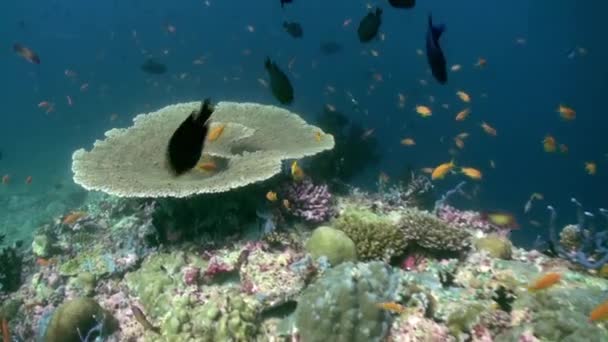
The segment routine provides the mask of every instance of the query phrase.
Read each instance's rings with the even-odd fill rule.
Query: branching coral
[[[435,216],[427,212],[416,210],[407,210],[404,214],[400,223],[400,227],[407,241],[425,249],[433,251],[461,252],[469,248],[471,235],[466,230],[455,228],[442,221]]]
[[[316,185],[308,178],[298,182],[291,182],[285,189],[285,195],[289,202],[289,210],[294,216],[299,217],[309,222],[318,223],[328,220],[332,215],[331,200],[332,196],[328,189],[327,185]]]

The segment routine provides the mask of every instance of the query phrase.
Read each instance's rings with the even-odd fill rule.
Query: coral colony
[[[138,116],[133,127],[113,131],[89,151],[77,150],[73,157],[74,179],[80,186],[103,193],[90,193],[84,203],[38,229],[29,248],[1,241],[0,258],[0,316],[3,341],[341,341],[424,341],[608,341],[608,331],[603,320],[608,317],[608,225],[606,209],[593,216],[572,200],[580,214],[578,222],[559,231],[555,224],[556,211],[552,206],[550,244],[554,253],[516,248],[509,239],[508,228],[498,226],[476,211],[457,209],[454,199],[465,193],[465,182],[436,198],[429,179],[415,174],[407,185],[389,186],[377,194],[353,188],[345,194],[338,194],[320,178],[309,175],[296,181],[281,172],[283,161],[313,156],[334,147],[333,136],[284,109],[254,104],[218,103],[209,130],[221,124],[223,132],[203,148],[203,163],[215,162],[216,168],[196,167],[177,178],[150,165],[162,165],[164,144],[172,132],[164,127],[174,127],[199,104],[187,102]],[[127,157],[116,151],[128,151],[131,163],[121,163]],[[354,175],[354,170],[339,171]]]

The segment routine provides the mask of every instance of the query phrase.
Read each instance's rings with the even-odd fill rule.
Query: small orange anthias
[[[551,287],[560,282],[561,278],[561,274],[554,272],[550,272],[543,275],[535,281],[528,286],[528,291],[534,291],[543,290]]]

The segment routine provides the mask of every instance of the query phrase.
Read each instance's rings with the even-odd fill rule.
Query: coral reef
[[[105,336],[109,335],[118,328],[118,322],[94,300],[89,298],[78,298],[66,302],[60,305],[53,314],[47,327],[43,334],[45,342],[77,342],[94,340],[98,336]]]
[[[332,224],[333,227],[342,231],[355,243],[357,253],[357,257],[361,260],[388,260],[392,257],[403,253],[407,245],[405,237],[400,229],[389,219],[380,216],[368,210],[353,208],[349,208],[340,215]]]
[[[506,260],[511,259],[512,251],[512,245],[510,241],[504,237],[492,234],[487,236],[476,239],[474,243],[476,249],[487,252],[492,258],[506,259]]]
[[[418,246],[431,251],[448,252],[462,252],[468,249],[470,245],[471,234],[466,230],[453,227],[428,212],[413,210],[406,210],[402,217],[399,226],[409,244],[414,243]]]
[[[72,159],[72,168],[75,182],[88,190],[96,190],[123,197],[157,198],[162,197],[186,197],[196,194],[224,192],[268,179],[280,172],[282,160],[307,157],[335,147],[333,135],[323,133],[319,128],[307,124],[298,115],[278,107],[249,103],[220,102],[216,106],[210,120],[215,124],[224,124],[224,129],[221,138],[205,145],[204,156],[210,156],[217,166],[217,170],[212,172],[202,172],[196,168],[178,178],[172,177],[165,165],[165,154],[167,141],[184,119],[199,106],[199,101],[168,106],[155,112],[136,116],[132,127],[125,129],[112,129],[106,133],[106,139],[96,141],[91,152],[80,149],[74,152]],[[314,139],[317,132],[321,139]]]
[[[390,314],[378,307],[377,303],[392,301],[398,278],[391,273],[391,269],[381,262],[361,263],[355,264],[347,262],[327,271],[324,276],[315,282],[302,293],[295,314],[295,325],[299,335],[303,341],[315,342],[320,341],[352,342],[365,341],[380,341],[386,337],[390,323]]]
[[[12,292],[17,290],[21,284],[22,280],[22,256],[20,251],[17,246],[5,246],[0,249],[0,292]]]
[[[284,189],[285,197],[289,202],[289,212],[293,215],[309,222],[318,223],[326,221],[331,218],[333,212],[331,206],[331,195],[328,189],[327,185],[314,185],[310,178],[306,178],[301,181],[289,183]]]

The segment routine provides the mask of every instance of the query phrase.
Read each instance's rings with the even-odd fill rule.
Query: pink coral
[[[206,270],[204,271],[203,276],[206,277],[212,277],[216,275],[217,274],[222,273],[229,272],[233,270],[233,267],[217,258],[218,257],[212,257],[210,260]]]
[[[285,197],[289,200],[291,213],[295,216],[299,217],[309,222],[317,223],[326,221],[332,216],[333,212],[331,205],[331,195],[328,189],[327,185],[316,185],[309,179],[307,178],[299,182],[290,183],[285,189]]]
[[[387,341],[394,342],[454,342],[455,338],[449,334],[448,328],[432,320],[423,317],[420,315],[413,314],[405,316],[401,316],[393,322]]]
[[[479,212],[473,211],[462,211],[448,205],[443,205],[437,209],[437,216],[442,220],[457,228],[480,230],[487,233],[492,232],[500,231],[502,230],[488,222]]]
[[[199,267],[191,266],[187,266],[182,270],[183,276],[183,280],[186,285],[195,285],[199,282],[198,281],[200,273],[200,269]]]

